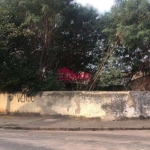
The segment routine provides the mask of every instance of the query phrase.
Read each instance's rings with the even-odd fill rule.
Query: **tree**
[[[121,42],[121,43],[125,48],[123,55],[126,56],[125,61],[131,62],[130,63],[132,67],[132,72],[143,71],[147,70],[145,69],[150,70],[149,58],[150,40],[149,38],[150,34],[150,17],[149,19],[150,11],[150,4],[148,0],[142,0],[144,1],[137,0],[133,0],[127,1],[124,0],[119,4],[115,6],[112,10],[113,18],[118,18],[115,20],[119,20],[116,24],[116,26],[114,34],[116,34],[119,38]],[[147,68],[143,67],[147,65]]]
[[[73,0],[61,0],[63,1],[55,0],[48,1],[44,0],[25,0],[27,1],[19,0],[3,0],[0,4],[1,18],[3,18],[0,23],[1,28],[0,39],[1,48],[0,51],[2,59],[0,65],[1,69],[0,73],[2,77],[0,80],[1,85],[0,88],[1,91],[7,90],[14,91],[19,91],[24,88],[30,89],[43,90],[53,89],[54,90],[62,89],[62,85],[54,87],[54,85],[46,82],[56,81],[56,74],[59,68],[65,66],[78,71],[82,70],[84,71],[88,63],[93,60],[89,53],[95,46],[95,41],[97,40],[99,16],[95,10],[86,8],[76,4]]]
[[[99,61],[97,62],[98,66],[97,64],[97,69],[95,73],[93,81],[90,86],[89,90],[94,90],[96,83],[99,79],[99,77],[100,77],[103,70],[103,69],[107,63],[109,59],[113,53],[118,47],[120,41],[119,40],[117,36],[109,33],[113,32],[113,30],[109,28],[110,24],[113,26],[113,21],[111,17],[110,16],[111,14],[109,13],[107,13],[103,16],[101,16],[101,23],[100,21],[101,31],[99,37],[97,41],[98,44],[96,48],[96,52],[97,50],[99,54],[98,57],[99,55]],[[109,34],[106,33],[108,32]]]
[[[150,48],[150,38],[149,40],[150,32],[149,16],[150,14],[150,4],[148,0],[142,0],[144,1],[136,0],[117,0],[116,3],[111,10],[111,12],[104,15],[105,20],[104,18],[105,27],[103,28],[103,32],[106,36],[110,44],[108,44],[114,46],[116,42],[116,38],[118,41],[116,47],[115,46],[114,50],[116,57],[116,59],[122,60],[122,64],[124,67],[124,69],[120,71],[127,72],[131,79],[133,75],[134,74],[139,71],[142,71],[144,75],[145,74],[149,75],[150,66],[149,62],[150,54],[149,52]]]

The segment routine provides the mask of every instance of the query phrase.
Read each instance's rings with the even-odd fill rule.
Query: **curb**
[[[8,126],[5,127],[1,126],[0,129],[4,129],[17,130],[39,130],[43,131],[41,130],[45,131],[43,130],[48,131],[109,131],[124,130],[150,130],[150,127],[135,128],[131,128],[130,126],[130,128],[118,127],[113,127],[115,128],[111,127],[113,128],[109,127],[95,128],[50,128],[34,127],[19,127],[21,126],[9,127],[10,126],[6,127]]]

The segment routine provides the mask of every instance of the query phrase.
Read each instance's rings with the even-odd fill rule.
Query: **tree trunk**
[[[97,72],[95,74],[96,76],[94,80],[91,84],[89,90],[90,91],[94,89],[95,84],[98,79],[99,75],[100,77],[100,73],[101,73],[103,68],[108,60],[110,56],[113,52],[115,48],[119,41],[118,39],[115,43],[114,47],[112,49],[106,56],[103,63],[102,64],[99,68]]]

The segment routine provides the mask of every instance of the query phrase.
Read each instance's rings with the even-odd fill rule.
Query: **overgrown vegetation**
[[[0,91],[18,92],[26,89],[30,91],[49,90],[67,90],[65,84],[58,81],[57,77],[57,73],[60,68],[65,67],[75,71],[84,71],[89,72],[93,75],[93,79],[89,85],[84,85],[79,89],[86,90],[100,90],[99,86],[106,87],[111,85],[126,86],[130,83],[133,75],[140,71],[146,76],[150,76],[150,2],[147,0],[118,0],[109,13],[100,14],[92,8],[87,8],[75,3],[74,0],[0,0]]]

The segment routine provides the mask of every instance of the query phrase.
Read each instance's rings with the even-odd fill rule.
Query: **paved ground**
[[[12,130],[0,129],[0,150],[149,150],[150,148],[150,131],[139,130],[137,131],[94,131],[53,131],[30,131],[16,130]]]
[[[144,130],[150,130],[150,120],[138,120],[110,121],[101,121],[97,119],[85,119],[71,118],[53,117],[44,117],[18,116],[9,116],[4,115],[0,116],[0,128],[20,129],[29,129],[40,130],[38,129],[45,130],[72,130],[70,131],[75,130],[127,130],[131,129],[133,130],[137,129]]]

